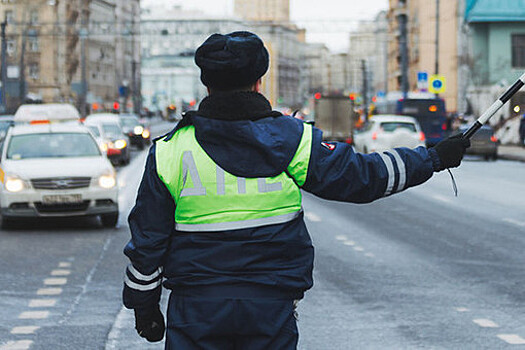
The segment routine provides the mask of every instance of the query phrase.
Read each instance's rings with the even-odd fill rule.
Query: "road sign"
[[[428,89],[428,73],[424,71],[421,71],[417,72],[417,86],[420,91],[427,91]]]
[[[430,76],[429,83],[429,92],[437,94],[442,93],[444,93],[446,89],[446,81],[444,76],[442,75],[435,74]]]

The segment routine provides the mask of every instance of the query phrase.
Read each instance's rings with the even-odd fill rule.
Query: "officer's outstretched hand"
[[[164,336],[165,329],[165,325],[164,318],[158,304],[150,309],[135,309],[135,327],[138,333],[141,337],[145,338],[150,342],[157,342],[162,340]]]
[[[460,133],[441,141],[433,147],[436,152],[437,153],[441,163],[439,168],[434,171],[441,171],[448,168],[458,167],[459,166],[467,148],[470,147],[470,140],[462,137],[464,136]]]

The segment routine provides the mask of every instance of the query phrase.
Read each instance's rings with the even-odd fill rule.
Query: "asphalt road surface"
[[[459,197],[454,197],[450,177],[446,172],[439,173],[424,185],[368,205],[356,205],[324,201],[305,193],[303,203],[306,220],[316,249],[315,286],[299,304],[300,349],[525,349],[525,185],[525,163],[506,161],[486,162],[473,157],[466,159],[461,167],[453,171],[459,190]],[[123,273],[128,262],[121,251],[129,238],[126,217],[133,204],[147,151],[135,152],[131,164],[119,169],[120,203],[121,213],[118,228],[105,230],[97,219],[42,220],[25,222],[9,230],[0,231],[0,349],[163,349],[163,343],[149,344],[135,334],[132,312],[123,308],[121,302]],[[165,305],[167,291],[162,297]]]

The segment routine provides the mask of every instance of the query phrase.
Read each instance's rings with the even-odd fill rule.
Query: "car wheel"
[[[367,154],[368,152],[368,150],[366,146],[364,146],[363,149],[363,153]]]
[[[117,213],[113,213],[111,214],[104,214],[100,216],[101,221],[103,226],[108,228],[112,228],[116,226],[118,222],[119,214]]]
[[[0,216],[0,227],[3,231],[4,230],[8,229],[12,227],[12,223],[13,223],[12,219],[6,218],[5,216],[1,215]]]

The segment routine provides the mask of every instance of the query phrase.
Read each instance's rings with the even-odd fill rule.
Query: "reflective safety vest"
[[[158,176],[168,189],[176,203],[175,216],[176,230],[193,232],[206,231],[221,231],[255,227],[288,222],[300,215],[302,198],[299,186],[303,185],[306,179],[311,150],[312,134],[312,125],[304,124],[303,135],[293,158],[286,171],[274,177],[260,178],[247,178],[237,177],[225,171],[210,158],[196,140],[194,125],[186,126],[177,131],[169,141],[156,141],[156,164]]]

